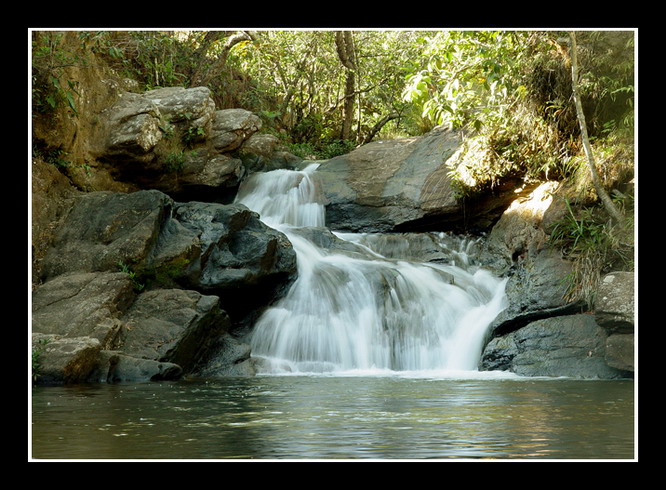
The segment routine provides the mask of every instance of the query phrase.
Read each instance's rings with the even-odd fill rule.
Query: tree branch
[[[597,193],[605,208],[615,222],[620,225],[624,222],[624,217],[617,207],[615,206],[610,197],[603,187],[596,166],[595,160],[588,137],[586,121],[578,88],[578,73],[577,48],[575,32],[570,32],[571,45],[570,53],[572,77],[572,83],[574,100],[585,154],[587,158],[593,184]]]

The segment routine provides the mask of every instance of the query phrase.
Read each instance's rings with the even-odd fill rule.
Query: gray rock
[[[515,195],[498,186],[498,192],[489,193],[484,200],[463,202],[459,197],[450,174],[452,170],[448,161],[461,148],[462,138],[459,132],[437,128],[424,136],[373,142],[362,146],[347,154],[320,163],[317,173],[327,200],[327,226],[335,230],[356,232],[419,231],[430,229],[452,229],[456,226],[473,228],[479,224],[484,230],[498,216]]]
[[[202,377],[219,377],[242,376],[254,376],[257,372],[253,361],[251,358],[251,350],[250,346],[236,339],[229,335],[224,335],[220,340],[220,344],[218,348],[218,354],[204,367],[197,374]]]
[[[186,372],[191,372],[200,364],[207,361],[210,354],[210,347],[229,327],[230,323],[227,314],[219,308],[219,299],[215,296],[205,296],[197,292],[179,289],[163,289],[143,292],[122,318],[127,326],[123,333],[122,352],[133,357],[177,364]]]
[[[183,125],[182,131],[186,132],[190,131],[192,135],[199,135],[201,140],[210,132],[215,110],[215,104],[211,97],[210,89],[206,87],[195,87],[187,89],[183,87],[168,87],[147,91],[142,96],[149,100],[159,108],[161,115],[171,123]]]
[[[493,339],[484,350],[480,363],[480,370],[507,370],[522,376],[538,376],[611,379],[626,377],[631,374],[609,365],[606,360],[606,332],[596,324],[593,315],[583,314],[549,318],[536,321],[512,333]]]
[[[33,378],[34,382],[45,385],[82,383],[87,381],[98,365],[98,356],[101,349],[101,344],[97,339],[89,337],[64,337],[53,334],[32,333]]]
[[[162,117],[159,108],[152,101],[137,94],[129,92],[124,92],[113,106],[104,111],[106,128],[108,139],[103,155],[104,158],[121,159],[137,159],[143,161],[150,160],[154,157],[150,153],[162,138],[163,133],[160,127]]]
[[[215,111],[214,118],[212,124],[212,133],[210,137],[211,142],[216,151],[221,152],[226,152],[238,149],[246,139],[261,129],[262,125],[260,118],[251,112],[243,109],[227,109]]]
[[[67,217],[63,225],[58,231],[54,240],[52,249],[47,252],[44,261],[43,273],[46,279],[65,273],[76,272],[117,271],[120,263],[128,265],[145,262],[152,251],[161,227],[167,219],[173,202],[169,197],[158,191],[140,191],[130,194],[103,192],[95,192],[82,195]]]
[[[44,334],[52,334],[61,337],[93,337],[106,349],[113,348],[117,343],[117,337],[120,326],[116,320],[133,304],[135,296],[132,283],[125,273],[78,273],[59,276],[43,284],[32,293],[32,331]]]
[[[602,278],[599,289],[596,296],[595,307],[595,314],[598,323],[610,332],[617,333],[633,333],[634,329],[634,304],[635,300],[634,277],[634,272],[612,272]]]
[[[606,343],[606,361],[609,366],[622,370],[634,372],[635,366],[634,334],[610,334]]]
[[[141,382],[165,380],[176,380],[181,378],[183,374],[182,368],[176,364],[132,357],[113,351],[101,351],[99,357],[97,369],[91,374],[87,380],[89,382],[102,383],[122,383]]]
[[[223,205],[212,203],[191,202],[178,204],[174,217],[187,228],[195,232],[199,237],[202,249],[201,273],[198,284],[201,289],[212,291],[222,291],[259,285],[266,282],[270,282],[273,278],[291,276],[296,272],[296,257],[290,242],[284,234],[268,227],[260,220],[258,215],[242,204]]]
[[[536,320],[553,316],[566,315],[580,312],[585,309],[584,303],[577,301],[568,301],[567,294],[572,264],[568,261],[562,258],[561,252],[552,248],[543,248],[534,255],[528,255],[517,263],[507,282],[506,289],[508,307],[500,313],[492,323],[489,329],[489,337],[500,335],[522,327],[528,323]]]

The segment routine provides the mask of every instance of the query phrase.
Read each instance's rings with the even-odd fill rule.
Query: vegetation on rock
[[[81,91],[84,74],[105,67],[122,79],[129,79],[138,92],[164,87],[208,87],[217,108],[245,108],[261,117],[264,131],[272,134],[295,153],[308,158],[330,158],[372,140],[423,134],[439,124],[461,129],[466,136],[464,165],[450,169],[464,197],[491,190],[503,176],[519,177],[525,184],[555,179],[564,183],[556,198],[567,205],[560,221],[552,229],[551,239],[575,262],[577,274],[570,294],[589,297],[601,273],[616,268],[633,268],[634,134],[634,31],[577,31],[576,52],[572,53],[569,33],[556,31],[410,31],[406,30],[340,31],[138,31],[34,31],[32,43],[33,147],[61,168],[93,170],[95,162],[72,142],[82,136],[73,129],[53,137],[53,127],[81,117],[97,94]],[[177,149],[169,149],[165,172],[180,170],[185,157]],[[623,217],[615,220],[600,202],[606,192]],[[592,153],[599,176],[596,188],[587,165]],[[574,86],[586,120],[585,129],[579,125]],[[572,80],[572,55],[576,54],[577,80]]]

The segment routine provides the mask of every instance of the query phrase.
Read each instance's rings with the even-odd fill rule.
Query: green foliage
[[[526,88],[520,83],[519,74],[520,64],[525,53],[525,34],[520,32],[478,31],[441,31],[429,40],[423,52],[423,68],[407,76],[407,83],[403,92],[404,99],[420,107],[423,117],[427,117],[436,125],[447,124],[454,128],[471,127],[477,129],[495,119],[501,118],[516,100],[523,96]]]
[[[355,148],[354,142],[347,140],[333,140],[328,142],[323,142],[316,146],[310,143],[292,143],[286,145],[291,153],[304,159],[320,159],[324,160],[348,153]]]
[[[187,159],[185,152],[181,151],[179,152],[174,152],[170,153],[166,156],[164,165],[168,172],[180,172],[184,167],[186,163]]]
[[[62,107],[66,108],[73,117],[78,116],[76,100],[79,95],[76,81],[65,77],[65,68],[83,64],[82,58],[74,51],[63,44],[63,33],[55,32],[45,32],[34,36],[32,42],[32,101],[34,113],[39,114],[50,113]]]
[[[41,365],[40,358],[42,351],[42,346],[49,344],[49,339],[40,339],[37,346],[32,348],[31,358],[32,379],[34,383],[40,375]]]
[[[69,159],[69,154],[61,148],[49,149],[43,149],[35,145],[33,148],[33,156],[36,158],[41,158],[46,162],[53,165],[62,170],[67,168],[80,169],[89,174],[91,169],[90,165],[86,163],[75,163]]]
[[[593,307],[601,275],[614,270],[633,270],[633,239],[626,234],[631,232],[633,223],[629,221],[621,227],[612,224],[599,207],[583,207],[575,210],[569,200],[565,198],[566,215],[554,225],[550,237],[551,243],[561,248],[565,256],[573,262],[573,270],[571,274],[568,295],[570,300],[579,299],[584,300],[589,307]],[[625,208],[632,206],[631,199],[623,194],[614,193],[619,205]]]
[[[134,290],[138,292],[142,291],[145,287],[145,285],[140,278],[138,273],[134,271],[127,265],[120,260],[117,265],[120,271],[128,275],[129,278],[132,283]]]

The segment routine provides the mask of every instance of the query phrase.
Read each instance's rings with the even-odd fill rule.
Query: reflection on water
[[[634,459],[634,397],[632,381],[583,381],[560,379],[492,378],[435,379],[388,376],[359,377],[333,376],[265,376],[208,381],[34,388],[32,392],[32,458],[39,459],[429,459]]]

